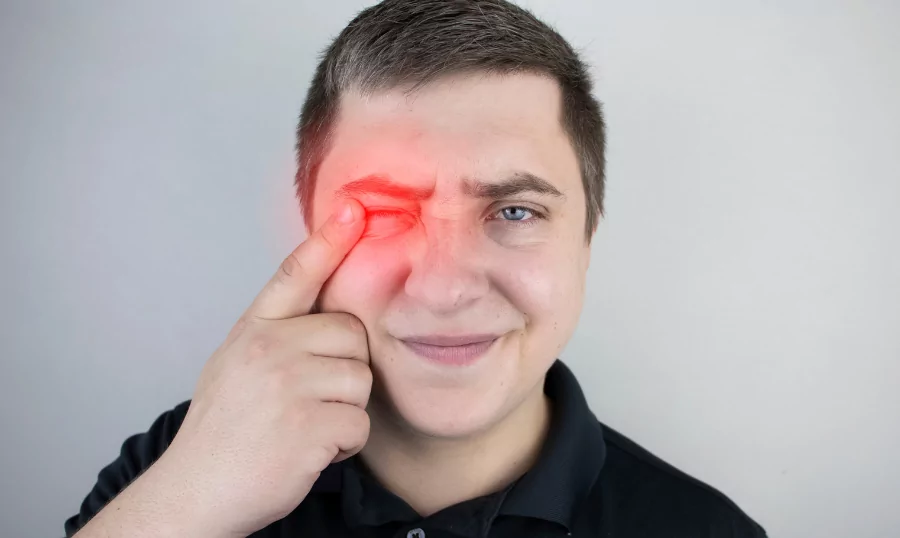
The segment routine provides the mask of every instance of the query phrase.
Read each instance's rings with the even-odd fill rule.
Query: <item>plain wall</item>
[[[897,2],[545,1],[522,2],[560,30],[594,67],[598,96],[605,104],[609,135],[607,212],[595,240],[586,303],[579,329],[562,356],[578,375],[597,416],[668,461],[725,492],[776,538],[881,538],[900,535],[900,108],[900,7]],[[0,225],[0,341],[3,365],[0,374],[0,537],[62,537],[63,527],[127,436],[145,430],[159,414],[191,396],[200,368],[285,255],[305,236],[292,192],[293,130],[318,53],[366,2],[28,1],[4,1],[0,10]]]

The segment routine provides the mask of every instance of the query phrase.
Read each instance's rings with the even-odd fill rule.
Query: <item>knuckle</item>
[[[338,313],[340,321],[347,330],[358,336],[361,335],[365,337],[366,331],[364,324],[359,318],[354,315],[347,313]]]
[[[351,359],[340,359],[341,376],[346,388],[353,393],[361,392],[370,388],[372,383],[372,373],[368,365],[359,361]]]
[[[358,367],[360,372],[359,377],[363,389],[367,392],[371,390],[373,384],[374,378],[373,373],[371,369],[368,364],[357,361],[352,361],[360,365]]]
[[[298,257],[295,252],[293,252],[285,258],[280,266],[278,273],[279,280],[282,281],[292,279],[304,272],[304,266],[302,262]]]
[[[347,359],[330,359],[331,367],[337,383],[343,392],[352,387],[355,382],[356,375],[353,370],[353,366]]]
[[[361,409],[353,407],[353,412],[349,413],[348,420],[349,424],[356,436],[360,441],[364,441],[368,434],[370,427],[370,419],[368,413]]]
[[[331,444],[321,443],[317,443],[309,447],[309,463],[312,470],[317,472],[326,467],[338,453],[339,449]]]
[[[334,250],[338,247],[338,242],[331,235],[331,229],[327,226],[322,229],[318,235],[319,239],[326,248],[330,250]]]
[[[249,337],[246,347],[247,351],[247,355],[250,360],[258,360],[270,356],[279,344],[279,340],[270,333],[260,332]]]

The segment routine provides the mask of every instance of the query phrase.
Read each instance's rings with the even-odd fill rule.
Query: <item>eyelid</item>
[[[537,204],[526,202],[500,202],[502,203],[495,204],[489,212],[490,215],[494,215],[508,208],[519,208],[527,210],[533,213],[535,218],[546,219],[549,212],[546,208]]]
[[[409,211],[395,208],[374,208],[366,207],[366,226],[362,237],[369,239],[380,239],[393,236],[409,229],[418,222],[418,216]]]
[[[522,207],[527,209],[544,213],[549,211],[547,207],[539,203],[528,200],[513,200],[508,199],[504,200],[498,200],[491,206],[500,209],[511,207]]]
[[[393,207],[365,207],[366,215],[367,218],[374,216],[408,216],[414,218],[418,217],[419,213],[418,211],[412,211],[408,209]]]

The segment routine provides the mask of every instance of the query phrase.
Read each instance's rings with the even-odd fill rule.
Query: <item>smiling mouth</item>
[[[436,335],[402,338],[401,342],[408,348],[421,357],[443,364],[459,366],[472,363],[487,352],[500,337],[500,335],[483,335],[462,335],[458,336]]]

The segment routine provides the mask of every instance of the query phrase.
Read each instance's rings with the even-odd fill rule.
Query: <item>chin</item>
[[[414,392],[407,397],[396,398],[392,397],[393,406],[398,418],[409,428],[418,433],[425,436],[450,439],[471,437],[487,431],[504,417],[506,409],[505,401],[496,394],[485,397],[466,394],[453,395],[440,393],[424,394]]]
[[[420,435],[439,438],[463,438],[473,436],[490,429],[508,413],[512,396],[508,389],[512,384],[510,380],[499,383],[489,383],[482,379],[469,384],[435,385],[415,376],[408,378],[396,372],[383,372],[378,376],[380,381],[374,401],[380,402],[379,408],[390,414],[389,418],[403,428]]]
[[[448,364],[422,357],[394,338],[374,339],[371,348],[371,363],[375,377],[373,400],[382,416],[402,429],[415,434],[447,439],[471,437],[488,431],[501,422],[521,403],[546,370],[543,365],[524,359],[521,353],[522,344],[519,333],[508,334],[476,359],[462,365]]]

